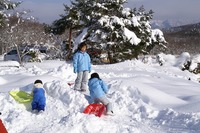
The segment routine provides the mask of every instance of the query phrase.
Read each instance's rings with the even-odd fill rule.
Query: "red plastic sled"
[[[106,107],[102,104],[90,104],[84,109],[83,113],[88,114],[94,114],[96,116],[101,117],[104,112],[106,109]]]
[[[8,133],[6,129],[1,120],[0,121],[0,133]]]

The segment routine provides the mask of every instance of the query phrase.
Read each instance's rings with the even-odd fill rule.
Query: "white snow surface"
[[[172,56],[165,56],[165,65],[159,66],[157,62],[150,57],[145,64],[140,60],[132,60],[110,65],[92,65],[92,72],[98,72],[101,78],[108,84],[109,90],[107,96],[113,104],[115,116],[104,115],[100,118],[93,115],[88,115],[83,113],[84,108],[89,104],[90,101],[89,92],[83,93],[76,91],[66,83],[73,83],[76,77],[73,71],[72,63],[70,62],[51,60],[40,63],[27,63],[22,67],[0,67],[0,110],[2,114],[0,118],[7,129],[9,133],[200,133],[200,84],[198,80],[200,75],[196,75],[186,71],[181,71],[179,67],[175,65],[179,61],[176,57],[171,55]],[[43,81],[46,92],[47,103],[44,114],[35,114],[31,112],[31,104],[18,104],[9,94],[9,90],[23,90],[27,92],[30,92],[36,79],[40,79]]]
[[[21,65],[16,61],[7,61],[3,62],[0,62],[0,67],[19,67]]]

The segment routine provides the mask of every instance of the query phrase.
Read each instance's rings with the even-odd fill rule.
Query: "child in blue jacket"
[[[45,110],[46,100],[45,95],[45,91],[43,87],[43,84],[41,80],[37,80],[34,82],[34,86],[32,91],[33,99],[32,104],[31,102],[33,112],[38,112],[36,111],[40,112],[43,112]]]
[[[75,85],[74,88],[75,90],[86,91],[87,87],[88,79],[88,73],[91,72],[91,60],[89,54],[86,52],[87,46],[85,42],[83,42],[79,44],[77,52],[75,53],[73,57],[73,61],[74,73],[77,73],[77,77],[75,81]]]
[[[95,73],[91,74],[91,79],[90,77],[89,82],[88,84],[91,98],[94,100],[94,103],[101,103],[105,105],[106,107],[106,114],[112,115],[113,113],[112,105],[107,98],[106,95],[108,91],[108,87],[103,80],[101,80],[98,74],[99,73]]]

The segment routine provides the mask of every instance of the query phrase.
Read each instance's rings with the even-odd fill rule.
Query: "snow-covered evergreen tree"
[[[76,39],[77,45],[81,41],[85,40],[93,47],[100,49],[105,52],[107,52],[110,62],[113,63],[123,61],[127,59],[137,58],[139,54],[147,53],[157,44],[164,46],[165,40],[161,32],[155,32],[151,29],[150,22],[149,22],[152,18],[153,11],[146,12],[142,6],[137,12],[136,9],[124,8],[123,4],[127,1],[125,0],[76,0],[72,4],[78,10],[81,17],[81,22],[85,24],[85,26],[81,33]]]
[[[162,31],[158,30],[153,30],[150,25],[150,21],[153,15],[153,11],[146,12],[143,6],[137,10],[135,9],[126,8],[122,5],[128,0],[74,0],[70,7],[65,4],[65,15],[61,15],[61,19],[55,21],[52,27],[54,33],[63,33],[66,29],[70,29],[69,40],[71,40],[72,29],[80,30],[79,34],[74,40],[75,44],[73,48],[75,50],[80,42],[85,41],[93,48],[100,50],[104,53],[106,53],[110,63],[113,63],[123,61],[127,59],[137,58],[139,54],[148,54],[153,47],[157,45],[163,46],[166,42],[163,36]]]

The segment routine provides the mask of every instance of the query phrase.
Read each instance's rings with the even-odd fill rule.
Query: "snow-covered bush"
[[[160,64],[160,66],[168,64],[170,64],[176,67],[178,67],[182,70],[185,71],[183,70],[188,70],[188,71],[193,73],[198,74],[200,73],[200,55],[191,56],[188,52],[183,52],[182,54],[176,57],[175,55],[166,55],[162,53],[158,54],[156,57],[156,62]]]
[[[156,56],[156,59],[160,66],[162,66],[163,65],[165,61],[163,57],[163,53],[159,54]]]
[[[34,50],[36,51],[30,51],[29,54],[31,57],[29,60],[26,61],[30,62],[41,62],[48,57],[47,56],[45,53],[42,53],[38,50]]]
[[[180,69],[184,70],[188,70],[191,63],[191,57],[189,53],[188,52],[184,52],[178,57],[177,62],[177,66],[181,68]]]
[[[189,71],[190,71],[196,74],[199,74],[200,72],[200,55],[196,55],[192,58],[191,62],[191,66],[190,64]]]
[[[177,62],[179,64],[179,68],[180,66],[181,70],[185,71],[183,70],[187,70],[191,72],[196,74],[200,73],[200,55],[190,56],[190,54],[186,52],[185,52],[181,54]]]

